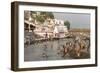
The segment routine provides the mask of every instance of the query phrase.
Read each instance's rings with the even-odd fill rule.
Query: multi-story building
[[[54,32],[54,36],[57,37],[61,38],[65,37],[68,32],[68,30],[66,26],[64,26],[64,21],[63,20],[59,20],[55,19],[55,23]]]
[[[45,20],[46,21],[42,24],[38,25],[38,23],[35,19],[31,18],[30,13],[30,11],[26,11],[25,14],[25,19],[24,21],[25,25],[24,26],[25,30],[31,31],[30,30],[34,31],[34,33],[40,36],[42,37],[40,38],[46,38],[57,37],[61,38],[65,37],[68,32],[67,28],[68,27],[64,26],[64,21],[63,20],[55,19],[49,19],[49,18]],[[39,13],[34,14],[36,15],[37,14],[38,16]]]

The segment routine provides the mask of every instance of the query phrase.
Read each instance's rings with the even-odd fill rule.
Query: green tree
[[[37,14],[35,11],[31,11],[31,16],[34,20],[36,18],[36,14]]]
[[[67,19],[64,23],[65,27],[66,25],[69,31],[70,28],[70,23]]]
[[[37,12],[35,11],[31,11],[31,17],[37,21],[41,23],[44,23],[46,19],[51,18],[49,19],[54,19],[54,16],[52,12],[40,12],[37,16]]]
[[[47,17],[47,18],[54,19],[54,16],[52,12],[48,12],[46,13]]]
[[[36,16],[36,18],[35,18],[38,22],[43,23],[44,23],[45,19],[44,17],[40,16]]]
[[[50,18],[50,19],[54,19],[54,16],[52,12],[40,12],[40,16],[41,14],[45,19]]]

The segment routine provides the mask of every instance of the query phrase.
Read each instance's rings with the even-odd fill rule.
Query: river
[[[71,59],[75,59],[75,57],[68,55],[67,55],[63,57],[62,58],[63,53],[59,51],[63,50],[63,45],[66,45],[66,43],[71,44],[75,44],[74,41],[74,39],[72,38],[62,38],[64,39],[55,40],[51,40],[43,42],[37,42],[33,44],[27,45],[24,49],[24,61],[39,61],[52,60],[56,60]],[[84,57],[81,59],[90,58],[90,53],[91,52],[87,51],[87,48],[84,49],[82,50],[86,52],[83,54]],[[87,39],[85,42],[87,46],[89,45],[89,41]],[[80,56],[79,60],[81,58]],[[89,47],[88,50],[89,49],[90,49]],[[85,54],[86,56],[84,56]]]

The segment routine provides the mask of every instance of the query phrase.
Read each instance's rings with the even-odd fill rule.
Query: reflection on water
[[[70,59],[81,59],[90,58],[90,51],[89,53],[90,47],[89,43],[90,41],[88,39],[84,40],[81,40],[81,42],[78,41],[72,38],[62,38],[64,39],[51,40],[43,42],[41,42],[39,41],[33,44],[32,44],[25,46],[24,53],[24,61],[36,61],[51,60],[55,60]],[[82,45],[81,43],[83,41]]]

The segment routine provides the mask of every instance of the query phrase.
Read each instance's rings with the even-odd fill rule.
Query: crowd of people
[[[58,49],[58,51],[59,49],[58,54],[61,54],[62,57],[70,56],[71,57],[75,57],[73,58],[78,57],[79,57],[83,56],[83,52],[84,54],[89,53],[90,47],[90,40],[82,39],[80,39],[79,37],[70,42],[65,43],[67,44],[62,45],[62,48]]]
[[[76,58],[80,58],[85,55],[88,54],[89,56],[90,52],[90,39],[88,36],[88,40],[86,36],[85,39],[83,37],[79,36],[74,36],[76,37],[69,37],[74,40],[69,41],[65,41],[67,42],[59,46],[61,47],[57,49],[57,55],[61,56],[63,58],[69,57]],[[46,49],[48,49],[48,45],[45,44],[44,46],[44,50],[42,51],[45,51],[41,54],[43,58],[44,56],[44,58],[48,57],[48,55]],[[30,40],[32,41],[32,39],[29,39],[31,37],[26,37],[24,41],[25,43],[24,44],[27,49],[27,46],[30,45]],[[54,41],[54,39],[53,39],[49,41]],[[67,37],[64,39],[69,39]],[[37,43],[38,45],[39,43],[40,42]],[[36,42],[34,43],[36,44]]]

